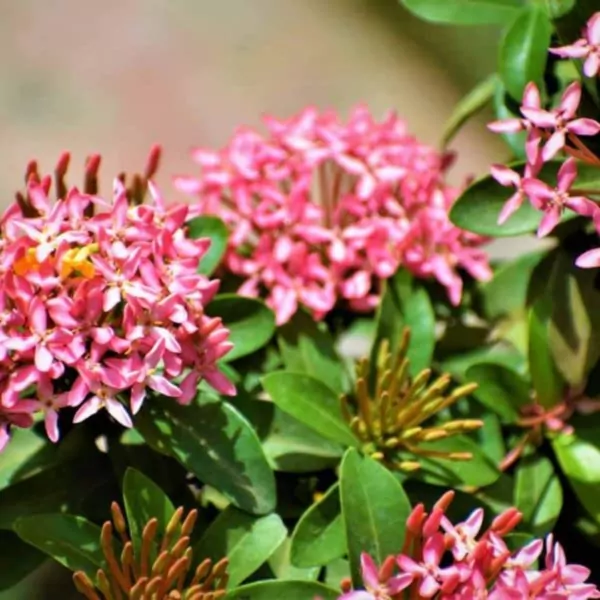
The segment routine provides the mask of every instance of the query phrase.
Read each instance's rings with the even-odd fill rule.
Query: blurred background
[[[365,101],[378,116],[393,108],[408,121],[413,132],[425,141],[437,145],[444,122],[461,96],[495,68],[498,33],[494,28],[449,28],[425,24],[410,16],[395,0],[87,0],[0,0],[0,187],[2,208],[12,201],[14,191],[22,186],[25,163],[35,157],[49,173],[62,149],[72,151],[72,183],[78,182],[86,154],[99,151],[103,157],[103,182],[105,186],[116,172],[141,168],[151,143],[160,142],[166,151],[159,181],[164,190],[170,189],[169,174],[194,172],[187,153],[192,145],[221,146],[239,124],[259,126],[263,113],[286,118],[309,104],[347,112],[356,103]],[[484,124],[490,115],[483,114],[460,133],[453,145],[460,153],[453,177],[458,181],[468,174],[483,174],[491,162],[504,159],[506,153],[499,139],[486,131]],[[17,588],[0,595],[1,600],[69,598],[68,573],[46,567]],[[495,245],[494,254],[513,254],[525,247],[511,239],[510,246]]]

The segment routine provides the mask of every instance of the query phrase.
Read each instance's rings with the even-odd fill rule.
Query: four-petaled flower
[[[584,74],[588,77],[594,77],[600,73],[600,12],[596,12],[587,22],[584,32],[583,37],[577,40],[572,44],[556,48],[551,48],[550,52],[563,58],[568,58],[585,59],[583,68]]]

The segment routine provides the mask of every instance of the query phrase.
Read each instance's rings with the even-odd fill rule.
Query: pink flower
[[[198,178],[180,177],[174,181],[179,189],[198,198],[191,214],[216,214],[228,225],[231,233],[223,267],[242,279],[239,294],[264,297],[275,313],[278,325],[287,322],[301,306],[309,310],[315,319],[321,319],[340,303],[358,311],[372,311],[378,303],[382,280],[404,267],[418,277],[439,279],[455,304],[460,298],[463,283],[459,271],[464,268],[477,279],[490,276],[486,257],[479,247],[487,240],[458,230],[447,217],[458,192],[447,185],[444,175],[450,164],[449,157],[409,136],[405,124],[392,114],[379,123],[363,106],[356,108],[345,123],[334,113],[309,108],[288,120],[265,119],[269,135],[264,137],[248,129],[240,129],[222,151],[198,150],[192,155],[202,169]],[[432,219],[437,227],[426,225]]]
[[[547,236],[558,223],[565,208],[569,208],[582,216],[594,217],[598,211],[597,204],[582,196],[571,196],[569,192],[577,176],[577,170],[575,158],[568,158],[559,169],[557,185],[554,189],[538,179],[528,179],[523,182],[523,188],[535,207],[545,212],[537,232],[539,237]]]
[[[523,182],[528,179],[534,178],[539,172],[541,164],[539,160],[537,166],[526,164],[523,177],[513,170],[503,165],[492,165],[490,169],[493,178],[504,187],[514,187],[515,191],[505,203],[500,213],[497,221],[499,225],[504,224],[512,214],[518,210],[527,196],[523,187]]]
[[[564,58],[568,58],[585,59],[583,70],[587,77],[593,77],[600,73],[600,12],[596,12],[587,22],[582,38],[576,40],[573,44],[557,48],[550,49],[550,52]]]

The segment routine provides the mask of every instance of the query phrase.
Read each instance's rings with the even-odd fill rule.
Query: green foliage
[[[403,5],[415,15],[429,21],[436,23],[444,23],[458,25],[475,25],[505,23],[513,18],[522,4],[519,0],[400,0]]]
[[[200,265],[199,272],[206,275],[211,275],[220,263],[227,246],[228,232],[226,225],[218,218],[213,216],[205,215],[191,220],[187,224],[190,238],[195,239],[206,238],[210,239],[210,245],[203,257]]]

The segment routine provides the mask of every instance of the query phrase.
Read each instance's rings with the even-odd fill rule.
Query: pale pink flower
[[[594,77],[600,73],[600,12],[596,12],[588,21],[583,33],[583,37],[575,41],[573,44],[556,48],[551,48],[550,52],[564,58],[584,59],[584,64],[583,71],[587,77]]]

